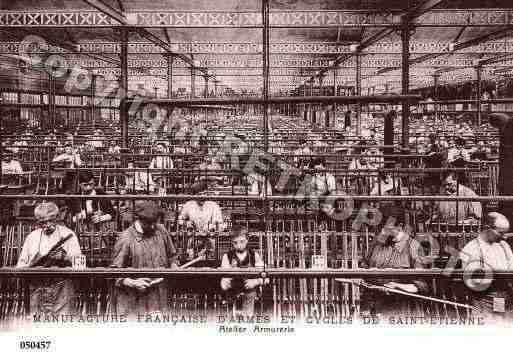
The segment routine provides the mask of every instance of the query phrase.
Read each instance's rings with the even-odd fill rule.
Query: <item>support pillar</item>
[[[174,54],[168,53],[165,55],[167,62],[167,98],[173,98],[173,66],[175,58]],[[167,119],[168,117],[167,127],[171,134],[169,138],[174,138],[174,135],[172,127],[172,122],[173,108],[169,107],[167,110]]]
[[[316,113],[316,122],[318,123],[318,127],[322,129],[323,127],[324,129],[325,121],[325,116],[327,115],[326,110],[324,105],[318,105]],[[324,86],[324,76],[323,74],[319,74],[319,81],[318,79],[319,87],[319,93],[320,97],[325,95],[323,84]]]
[[[167,54],[166,58],[167,60],[167,96],[168,98],[172,98],[173,88],[173,65],[175,57],[171,54]]]
[[[3,116],[0,116],[0,184],[3,184],[3,177],[1,168],[1,164],[3,160],[3,139],[4,133],[3,120]],[[3,100],[0,96],[0,104],[4,103],[3,102]]]
[[[208,95],[208,82],[209,76],[207,75],[202,76],[204,77],[204,97],[206,98],[210,97]]]
[[[190,86],[191,98],[195,98],[195,70],[194,66],[191,66],[190,69],[190,77],[191,81],[190,82]]]
[[[263,100],[264,98],[263,110],[264,152],[268,152],[269,146],[269,135],[268,131],[269,127],[269,106],[268,102],[269,96],[269,64],[270,60],[269,51],[269,10],[270,12],[269,0],[262,0],[262,6],[261,11],[263,27],[262,28],[262,37],[263,51],[262,55],[263,65]],[[264,185],[264,196],[267,196],[267,175]]]
[[[477,118],[478,126],[480,126],[482,122],[482,106],[481,102],[482,86],[482,66],[478,66],[474,69],[476,70],[477,84]]]
[[[120,79],[119,86],[121,90],[122,98],[120,102],[120,114],[121,140],[123,148],[127,148],[129,141],[128,125],[129,119],[129,115],[127,99],[128,85],[128,31],[122,28],[120,34],[121,35],[120,52]]]
[[[438,95],[438,89],[440,74],[436,73],[433,76],[434,82],[433,97],[433,101],[435,101],[434,106],[435,119],[435,123],[438,123],[439,119],[439,114]]]
[[[337,85],[338,69],[336,66],[333,70],[333,96],[337,96]],[[337,112],[338,108],[337,103],[334,103],[333,106],[333,119],[332,124],[333,122],[333,127],[335,127],[338,125],[336,124],[337,118]]]
[[[263,47],[262,58],[262,68],[263,82],[262,95],[264,101],[263,108],[263,127],[264,147],[263,149],[265,153],[269,153],[269,131],[270,127],[269,120],[269,77],[270,55],[270,45],[269,41],[270,35],[269,16],[270,9],[269,0],[262,0],[261,6],[262,26],[262,43]],[[268,185],[268,171],[265,171],[264,177],[263,194],[264,199],[267,199]],[[268,203],[264,201],[264,221],[266,220],[267,214],[267,207]]]
[[[513,161],[513,119],[507,115],[502,113],[490,114],[490,123],[499,130],[500,136],[499,161],[499,175],[497,189],[497,196],[509,196],[513,195],[513,167],[511,164]],[[512,224],[513,222],[513,202],[509,201],[499,202],[499,212],[507,217]]]
[[[385,115],[384,120],[384,146],[393,146],[394,142],[394,124],[396,116],[396,111],[390,111]],[[394,151],[392,147],[385,147],[383,151],[383,155],[392,155]],[[389,156],[386,160],[390,160]],[[390,164],[385,167],[390,167]]]
[[[361,70],[362,65],[361,62],[361,56],[362,56],[360,52],[359,51],[356,55],[356,94],[357,96],[361,96],[361,81],[362,77]],[[357,136],[361,136],[362,124],[361,108],[361,104],[357,104],[356,106],[357,118]]]
[[[406,96],[409,92],[409,74],[410,66],[409,68],[410,52],[410,45],[411,29],[408,22],[403,25],[401,33],[402,47],[402,89],[401,94]],[[402,147],[407,149],[409,145],[409,128],[410,106],[409,102],[402,102]]]
[[[91,77],[90,93],[91,99],[91,121],[93,129],[94,130],[96,130],[96,126],[95,105],[96,89],[97,77],[98,75],[93,74]]]
[[[312,104],[308,104],[308,119],[309,123],[313,126],[313,106]],[[313,87],[314,79],[311,79],[309,83],[309,96],[313,96]]]
[[[48,73],[49,81],[49,93],[48,97],[49,113],[49,120],[50,118],[49,125],[49,130],[52,131],[55,129],[55,124],[56,126],[55,119],[55,80],[52,74]]]
[[[333,70],[333,96],[337,96],[337,85],[338,69],[336,66]]]

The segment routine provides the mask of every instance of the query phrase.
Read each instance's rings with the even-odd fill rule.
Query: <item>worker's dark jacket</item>
[[[111,267],[120,268],[170,268],[176,261],[177,252],[169,234],[163,225],[158,224],[155,233],[148,237],[138,232],[133,225],[120,234],[119,238],[114,246]],[[120,278],[116,280],[113,292],[113,310],[119,315],[134,315],[160,311],[168,311],[169,287],[169,283],[166,281],[149,288],[144,293],[140,293],[135,289],[124,286],[122,282],[124,278]]]

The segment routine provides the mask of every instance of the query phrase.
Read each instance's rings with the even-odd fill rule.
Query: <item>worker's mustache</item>
[[[50,235],[55,232],[56,228],[57,227],[53,224],[49,225],[47,225],[43,227],[43,233],[46,235]]]

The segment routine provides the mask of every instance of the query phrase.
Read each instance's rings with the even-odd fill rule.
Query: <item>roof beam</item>
[[[491,64],[499,62],[513,58],[513,54],[509,53],[507,54],[505,54],[497,56],[487,59],[479,61],[478,66],[484,66],[491,65]]]
[[[120,64],[119,60],[113,58],[108,56],[103,55],[99,56],[92,54],[87,55],[92,58],[97,59],[113,64]],[[70,32],[66,29],[65,33],[68,37],[69,41],[70,41],[74,52],[74,50],[77,46],[77,42],[76,41]],[[63,43],[61,42],[59,41],[59,43]]]
[[[341,63],[349,59],[356,53],[360,52],[378,41],[392,34],[396,30],[392,29],[384,29],[371,36],[367,39],[358,45],[355,52],[350,54],[345,54],[340,56],[336,59],[332,68],[333,69],[337,68]],[[319,75],[324,75],[329,69],[324,69],[319,72]],[[315,80],[315,78],[319,76],[318,75],[312,76],[311,81]]]
[[[70,44],[70,43],[59,40],[52,39],[50,40],[44,36],[42,36],[39,34],[46,42],[54,45],[68,51],[73,52],[75,51],[75,44]],[[86,56],[93,59],[102,61],[119,67],[120,62],[118,60],[108,57],[98,55],[90,54],[83,54]],[[25,37],[34,34],[29,31],[22,29],[10,30],[0,29],[0,31],[13,36],[20,35],[20,32]],[[12,31],[16,31],[16,35],[13,35]]]
[[[454,45],[453,52],[462,50],[466,48],[478,45],[483,42],[495,40],[506,37],[513,29],[513,27],[508,27],[508,28],[495,31],[469,40],[458,44]],[[419,57],[415,59],[409,60],[411,65],[423,62],[429,59],[440,57],[445,54],[428,54]]]
[[[129,24],[123,12],[114,8],[100,0],[84,0],[85,2],[93,7],[99,11],[112,18],[119,22],[121,24],[125,25]]]
[[[395,29],[384,29],[380,31],[371,36],[365,40],[362,41],[357,47],[356,52],[360,52],[372,45],[394,33]]]
[[[260,12],[206,11],[195,11],[168,9],[156,10],[137,10],[122,12],[108,5],[103,4],[102,9],[106,11],[113,11],[125,14],[133,27],[152,28],[170,27],[175,28],[258,28],[262,26]],[[385,14],[375,9],[367,10],[323,10],[301,11],[287,10],[270,12],[270,28],[308,28],[369,27],[373,28],[401,26],[403,19],[407,18],[403,10],[391,9]],[[25,9],[16,11],[0,10],[0,27],[28,27],[103,27],[110,28],[117,25],[117,21],[112,21],[99,11],[78,9],[67,9],[57,12],[50,10]],[[513,9],[510,7],[478,9],[474,8],[452,9],[432,9],[428,16],[411,21],[413,26],[422,27],[458,27],[462,26],[477,27],[494,27],[511,25],[511,18],[513,14]],[[422,11],[418,11],[409,18],[419,17]]]
[[[509,71],[513,70],[513,66],[509,66],[509,67],[502,68],[500,69],[496,69],[495,72],[500,72]]]
[[[171,42],[168,30],[166,29],[168,28],[164,28],[162,29],[166,40],[168,44],[171,44]]]
[[[350,58],[355,54],[361,53],[361,51],[384,38],[388,37],[390,35],[395,32],[395,28],[386,28],[370,36],[367,40],[363,41],[358,45],[354,54],[350,54],[339,56],[335,61],[333,68],[337,68],[340,63]],[[425,0],[418,5],[408,10],[402,17],[402,22],[410,22],[418,17],[431,10],[446,0]],[[318,75],[322,75],[329,70],[321,70]],[[315,79],[316,76],[312,76],[312,80]]]
[[[437,69],[434,74],[436,75],[440,75],[444,73],[452,72],[453,71],[460,70],[460,68],[451,67],[447,67],[449,68]]]
[[[116,9],[106,4],[101,0],[83,0],[88,4],[97,9],[97,10],[114,19],[124,26],[131,26],[124,14]],[[134,31],[138,33],[141,36],[154,43],[162,48],[167,52],[175,55],[193,67],[194,65],[193,61],[185,55],[176,53],[170,48],[169,44],[162,40],[158,37],[146,29],[142,28],[134,27]]]
[[[262,51],[262,43],[204,42],[173,42],[169,44],[177,52],[185,54],[210,55],[260,55]],[[331,42],[275,42],[270,44],[270,55],[278,54],[289,55],[319,55],[340,56],[351,54],[354,50],[350,44]],[[109,41],[96,41],[77,43],[75,49],[76,53],[119,54],[119,42],[113,39]],[[410,54],[451,53],[451,46],[458,42],[452,41],[435,42],[427,41],[415,41],[410,43]],[[487,41],[473,47],[471,53],[476,54],[501,54],[513,52],[513,41]],[[401,43],[397,41],[387,41],[372,45],[362,51],[362,54],[401,54]],[[153,54],[160,55],[166,52],[160,46],[148,41],[130,42],[129,54]],[[18,52],[17,46],[21,43],[15,41],[0,42],[0,53]],[[5,30],[0,27],[0,31]]]
[[[454,37],[453,43],[457,43],[461,37],[464,32],[467,28],[466,26],[462,26],[460,30],[455,38]]]
[[[364,40],[363,39],[365,35],[367,29],[364,27],[362,27],[360,34],[359,40],[360,42]]]
[[[469,40],[455,45],[454,46],[452,53],[462,50],[466,48],[478,45],[483,42],[495,40],[506,37],[513,29],[513,27],[508,27],[508,28],[495,31]],[[420,64],[420,63],[443,56],[448,54],[432,53],[434,54],[427,54],[416,58],[409,61],[410,65]],[[379,70],[378,73],[380,74],[399,69],[396,67],[389,67]]]

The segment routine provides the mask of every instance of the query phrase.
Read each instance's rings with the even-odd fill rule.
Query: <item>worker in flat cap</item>
[[[28,267],[71,267],[73,258],[81,255],[81,249],[77,237],[73,231],[58,223],[59,208],[52,202],[45,202],[36,206],[34,212],[37,228],[27,236],[18,259],[17,267],[21,268]],[[29,284],[30,292],[30,314],[74,314],[75,292],[73,283],[70,279],[45,278],[38,278]]]
[[[513,296],[513,292],[511,283],[498,279],[493,279],[493,271],[508,270],[513,270],[513,253],[511,248],[505,239],[505,235],[510,229],[510,224],[507,218],[499,212],[488,212],[484,218],[484,225],[482,230],[476,238],[466,244],[460,253],[460,257],[462,264],[462,268],[468,275],[465,281],[466,286],[473,291],[473,305],[477,307],[483,314],[487,314],[497,319],[501,316],[507,315],[512,316],[513,307],[511,303]],[[473,278],[469,275],[477,271],[484,271],[486,277],[482,278]]]
[[[112,267],[119,268],[178,268],[177,261],[177,252],[170,235],[163,225],[159,222],[164,212],[152,201],[136,201],[135,206],[135,214],[133,224],[121,234],[114,246],[113,252]],[[152,278],[144,277],[138,278],[129,277],[125,278],[118,278],[115,282],[114,310],[119,315],[144,315],[149,313],[167,311],[168,307],[169,283],[162,278]]]

